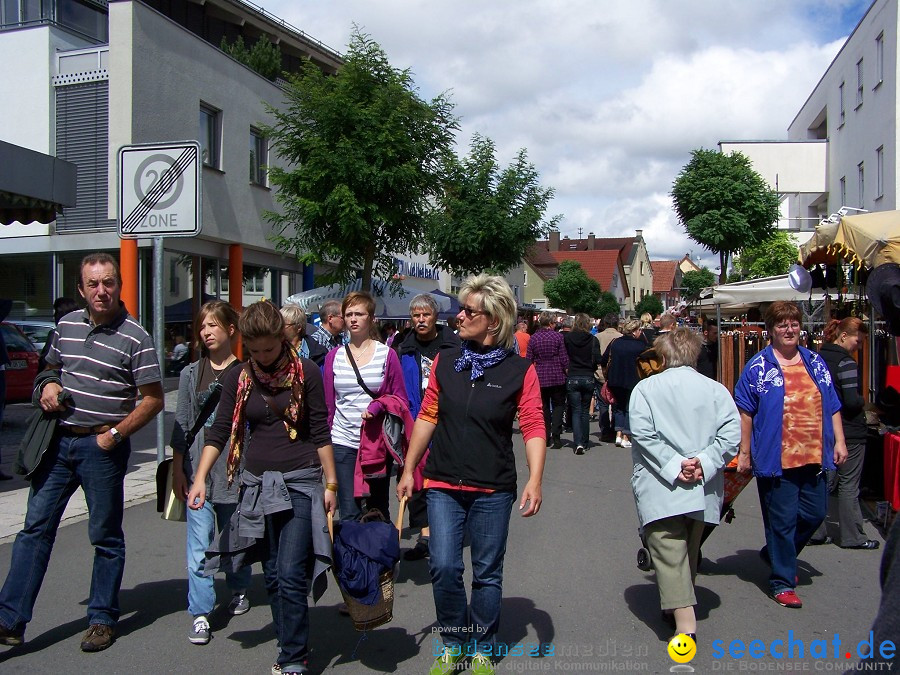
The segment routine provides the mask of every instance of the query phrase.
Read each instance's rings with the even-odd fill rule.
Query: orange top
[[[787,469],[822,463],[823,444],[822,433],[823,426],[821,394],[802,361],[795,365],[782,367],[784,379],[784,405],[782,439],[782,468]]]
[[[520,331],[516,331],[514,334],[514,337],[517,343],[519,354],[523,358],[526,356],[527,346],[531,337],[529,333]]]

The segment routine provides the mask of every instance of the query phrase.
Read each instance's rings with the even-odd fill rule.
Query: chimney
[[[560,234],[558,230],[554,230],[549,233],[549,237],[548,248],[550,252],[558,252],[560,243]]]
[[[592,231],[588,234],[587,243],[587,250],[594,250],[595,242],[595,235]]]
[[[641,240],[642,238],[642,229],[636,229],[636,235],[635,239],[637,240]]]

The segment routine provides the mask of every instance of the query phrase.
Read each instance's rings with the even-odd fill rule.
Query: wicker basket
[[[364,604],[352,597],[341,587],[335,569],[331,568],[356,630],[365,631],[378,627],[391,621],[393,617],[394,585],[394,570],[389,570],[381,574],[379,579],[380,593],[376,602],[371,605]],[[395,525],[400,534],[402,531],[403,520],[407,497],[403,497],[400,503],[398,516]],[[328,512],[328,526],[330,538],[334,541],[333,520],[333,514]]]

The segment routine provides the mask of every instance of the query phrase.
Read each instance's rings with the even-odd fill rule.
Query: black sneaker
[[[557,438],[552,441],[551,449],[560,449],[563,447],[561,439]]]
[[[428,539],[420,539],[417,542],[414,547],[404,552],[403,557],[406,560],[411,561],[420,560],[429,557],[429,546]]]
[[[0,644],[8,646],[21,646],[24,642],[24,630],[15,631],[17,630],[8,629],[2,625],[0,625]]]

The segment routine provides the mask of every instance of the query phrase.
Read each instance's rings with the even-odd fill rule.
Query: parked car
[[[39,352],[28,338],[14,325],[4,321],[0,326],[9,358],[11,363],[6,367],[6,402],[30,400],[34,381],[38,371]]]
[[[39,353],[41,352],[48,336],[49,332],[55,328],[55,324],[51,321],[24,320],[18,319],[7,319],[7,323],[13,324],[32,342]]]

